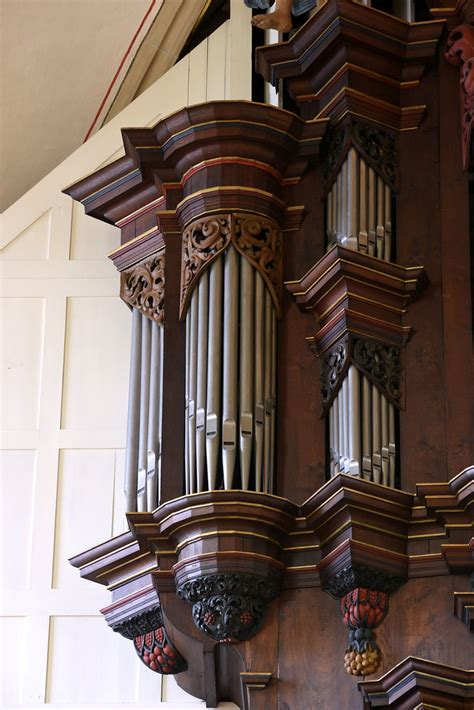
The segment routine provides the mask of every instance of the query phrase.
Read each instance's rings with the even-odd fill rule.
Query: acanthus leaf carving
[[[323,410],[323,414],[326,412],[334,397],[338,389],[347,368],[349,354],[348,349],[349,344],[347,338],[338,343],[329,351],[322,356],[321,361],[321,374],[320,378],[321,390],[321,398]]]
[[[121,283],[120,294],[122,299],[131,306],[137,309],[146,316],[160,325],[164,324],[165,292],[165,255],[162,251],[121,273]]]
[[[260,272],[268,287],[273,299],[277,314],[281,312],[282,270],[282,232],[277,223],[260,215],[231,213],[222,215],[211,215],[190,223],[183,232],[182,243],[180,318],[184,315],[191,293],[203,269],[208,267],[216,257],[231,244]]]
[[[392,402],[398,406],[401,395],[401,373],[400,350],[398,347],[383,344],[377,341],[369,339],[357,339],[354,344],[352,358],[356,366],[363,372],[368,375],[380,390],[389,397]]]

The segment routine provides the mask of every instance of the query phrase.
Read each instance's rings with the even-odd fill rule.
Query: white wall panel
[[[25,589],[29,587],[31,553],[31,545],[33,510],[36,480],[36,452],[25,450],[21,451],[5,450],[0,452],[0,488],[1,492],[0,513],[5,532],[1,537],[1,562],[0,575],[4,589]],[[15,545],[11,547],[12,534],[15,538]]]
[[[60,452],[58,486],[57,492],[53,584],[53,588],[72,587],[82,588],[84,584],[77,572],[68,562],[68,558],[112,536],[111,526],[114,495],[115,452],[111,450],[67,450]]]
[[[120,245],[120,230],[112,225],[107,224],[91,218],[85,215],[83,206],[74,201],[72,211],[72,216],[70,256],[71,260],[82,259],[103,259],[111,251]]]
[[[0,707],[4,707],[8,705],[20,705],[22,698],[22,693],[24,666],[24,650],[27,646],[25,618],[21,617],[10,617],[8,618],[0,618]]]
[[[129,310],[119,298],[77,298],[68,298],[67,313],[65,365],[62,417],[62,428],[71,429],[123,429],[126,418],[126,410],[128,383],[130,317]]]
[[[52,210],[48,209],[45,213],[40,216],[11,242],[6,246],[2,252],[2,260],[15,260],[24,258],[42,260],[48,259],[50,243]],[[2,269],[8,273],[8,264]]]
[[[0,404],[0,430],[36,429],[38,425],[44,321],[44,298],[22,298],[20,293],[18,298],[0,298],[0,324],[1,375],[0,390],[2,394]]]
[[[132,645],[118,635],[111,632],[101,617],[61,616],[51,618],[49,638],[48,674],[46,693],[46,703],[76,704],[131,703],[136,702],[138,690],[138,665]]]
[[[2,291],[0,302],[0,331],[2,364],[0,430],[2,505],[3,578],[1,634],[2,707],[42,708],[91,707],[117,710],[126,703],[133,708],[167,707],[171,710],[204,706],[203,702],[184,694],[171,677],[163,681],[138,661],[132,643],[111,632],[97,611],[111,600],[106,589],[82,580],[66,558],[125,530],[123,476],[130,337],[130,312],[118,297],[119,278],[105,254],[119,244],[119,230],[84,215],[83,209],[60,191],[123,153],[121,127],[154,125],[161,117],[190,104],[212,99],[250,98],[250,14],[241,0],[231,0],[232,20],[180,62],[20,200],[3,213],[0,232]],[[8,548],[14,531],[15,554]]]

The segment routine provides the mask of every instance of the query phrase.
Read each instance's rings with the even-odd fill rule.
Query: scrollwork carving
[[[401,389],[401,374],[400,351],[398,347],[385,345],[379,342],[368,339],[355,340],[353,351],[353,357],[355,364],[373,379],[378,386],[396,402],[400,399]]]
[[[398,161],[398,156],[396,148],[396,139],[394,134],[377,126],[360,122],[356,122],[353,126],[353,139],[356,146],[359,150],[365,154],[369,161],[380,173],[383,179],[393,188],[396,181],[396,177]]]
[[[165,256],[162,252],[121,273],[121,286],[120,295],[124,301],[158,324],[164,324],[165,278],[164,272],[165,262]]]
[[[197,279],[204,266],[208,264],[229,245],[231,234],[231,215],[218,216],[214,215],[193,222],[183,231],[182,244],[181,285],[181,306],[180,310],[182,315],[193,284]]]
[[[193,605],[193,619],[197,627],[216,641],[230,643],[235,643],[249,639],[259,630],[263,621],[266,603],[275,598],[279,592],[279,585],[273,580],[254,575],[232,573],[203,576],[195,580],[186,582],[178,587],[177,593],[180,598]]]
[[[347,362],[348,348],[347,340],[340,342],[321,358],[321,375],[320,379],[321,387],[321,397],[324,410],[332,400],[345,368]]]
[[[340,599],[358,587],[362,587],[390,594],[394,592],[402,586],[406,580],[399,576],[390,574],[386,572],[369,568],[362,565],[354,564],[350,564],[333,576],[323,585],[323,589],[329,593],[332,597]]]
[[[114,631],[126,638],[131,640],[142,634],[146,634],[163,625],[161,606],[156,606],[126,620],[112,627]]]
[[[183,231],[181,278],[180,316],[183,316],[192,290],[201,272],[221,253],[231,244],[261,273],[270,291],[278,314],[280,309],[282,282],[282,240],[281,231],[276,223],[265,217],[249,214],[228,214],[226,215],[215,215],[194,221]]]

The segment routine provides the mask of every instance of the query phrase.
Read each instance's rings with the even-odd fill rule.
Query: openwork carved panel
[[[321,387],[321,397],[323,409],[326,410],[332,401],[347,368],[348,358],[348,341],[346,339],[336,344],[329,352],[325,353],[321,360],[321,375],[320,379]]]
[[[227,214],[225,215],[213,215],[193,222],[183,231],[181,278],[180,317],[184,315],[189,298],[201,272],[211,264],[213,260],[231,244],[260,272],[268,287],[274,301],[278,316],[281,308],[282,272],[282,233],[276,222],[261,216],[249,214]]]
[[[211,263],[214,258],[228,246],[231,236],[231,215],[218,216],[214,215],[193,222],[183,231],[182,244],[181,283],[180,316],[183,314],[193,286],[197,281],[199,275],[205,266]]]
[[[165,277],[164,273],[165,261],[165,252],[161,252],[121,273],[121,284],[120,295],[124,301],[158,324],[164,324]]]
[[[336,127],[331,131],[325,144],[325,158],[324,181],[326,190],[330,189],[352,145],[358,152],[393,191],[397,190],[398,180],[398,162],[397,141],[395,133],[375,125],[359,121],[353,121],[341,127]]]
[[[353,349],[353,362],[366,374],[367,374],[383,393],[388,395],[390,399],[396,403],[399,401],[401,393],[401,374],[400,349],[393,346],[388,346],[376,341],[368,339],[361,339],[355,341]]]

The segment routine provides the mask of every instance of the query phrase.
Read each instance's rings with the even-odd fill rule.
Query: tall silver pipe
[[[348,163],[346,159],[342,164],[341,171],[341,224],[341,242],[343,246],[348,246],[347,242],[349,229],[348,210],[349,184],[349,178]]]
[[[344,425],[345,427],[344,418],[344,405],[343,390],[342,385],[338,392],[337,399],[338,397],[338,455],[339,453],[338,462],[338,472],[345,472],[344,458],[345,442]]]
[[[157,507],[158,495],[158,469],[159,447],[159,413],[161,408],[160,393],[161,360],[160,355],[160,326],[156,323],[152,321],[151,326],[150,377],[148,423],[147,455],[146,508],[149,512]]]
[[[360,378],[358,369],[353,364],[349,368],[347,377],[348,385],[348,407],[349,429],[349,473],[356,476],[360,476],[360,429],[361,425],[360,390]]]
[[[142,336],[141,359],[140,403],[140,423],[139,444],[138,467],[137,500],[137,511],[144,512],[147,506],[146,479],[147,481],[147,454],[150,392],[150,366],[151,344],[151,321],[144,315],[142,315]]]
[[[344,473],[350,473],[349,440],[350,433],[349,430],[350,408],[350,404],[348,382],[347,374],[342,383],[343,418],[343,451]]]
[[[342,213],[343,209],[343,196],[342,171],[340,171],[337,177],[336,184],[337,197],[336,204],[337,209],[336,232],[336,243],[340,244],[344,244],[343,235]]]
[[[334,185],[329,192],[327,197],[326,210],[326,223],[327,245],[328,250],[333,242],[333,234],[334,230],[333,223],[333,195]]]
[[[359,166],[359,214],[358,237],[358,241],[359,251],[362,253],[368,253],[368,240],[367,217],[367,183],[368,179],[367,172],[367,163],[360,157]]]
[[[253,363],[254,345],[253,341],[254,331],[253,313],[254,297],[254,285],[253,268],[246,258],[240,256],[240,372],[239,376],[240,392],[240,455],[241,486],[244,491],[248,489],[252,450],[253,424]]]
[[[332,404],[331,411],[333,415],[333,429],[334,433],[333,436],[333,476],[339,472],[339,420],[338,405],[339,401],[336,396]]]
[[[206,440],[206,410],[207,388],[207,361],[208,339],[208,306],[209,284],[209,273],[207,269],[200,277],[198,287],[198,330],[197,334],[198,344],[196,381],[197,379],[196,394],[196,486],[197,492],[202,492],[204,484]]]
[[[224,278],[224,333],[223,342],[224,346],[223,361],[223,424],[222,435],[223,439],[222,454],[224,485],[225,490],[232,488],[233,479],[236,457],[237,382],[238,366],[237,360],[238,352],[238,287],[239,269],[238,256],[234,247],[230,246],[225,255]]]
[[[389,187],[386,184],[384,187],[384,200],[385,230],[385,239],[384,258],[387,262],[391,260],[392,242],[392,234],[391,211],[391,192]]]
[[[259,272],[255,269],[254,273],[255,289],[255,319],[254,360],[255,364],[254,373],[255,420],[255,478],[256,482],[255,487],[256,491],[262,491],[263,469],[264,408],[264,381],[263,377],[264,367],[264,343],[265,321],[265,285]]]
[[[160,343],[160,366],[159,389],[159,399],[158,422],[158,459],[157,463],[158,493],[157,505],[161,505],[161,487],[162,485],[161,464],[163,449],[162,424],[163,420],[163,392],[164,370],[164,330],[163,326],[158,328]]]
[[[389,486],[389,412],[388,414],[389,405],[386,397],[382,393],[380,397],[381,403],[381,443],[382,465],[382,481],[384,485]]]
[[[126,499],[126,512],[133,512],[137,510],[137,488],[138,466],[139,427],[140,407],[140,380],[141,358],[141,338],[142,320],[141,313],[136,309],[132,310],[132,324],[130,370],[126,448],[125,458],[124,491]]]
[[[265,353],[264,362],[264,457],[263,463],[264,467],[264,491],[269,492],[270,474],[270,441],[272,404],[271,399],[271,358],[272,320],[272,303],[269,291],[265,288],[265,344],[264,349]]]
[[[365,480],[372,480],[372,391],[370,382],[366,376],[362,374],[362,429],[363,433],[362,440],[362,475]]]
[[[376,256],[382,260],[384,257],[385,235],[384,205],[384,184],[381,178],[377,176],[377,215],[376,238]]]
[[[351,147],[348,154],[347,161],[347,239],[346,246],[351,249],[357,250],[358,246],[358,239],[359,199],[359,155],[355,149]]]
[[[208,486],[209,490],[214,490],[216,486],[220,439],[221,395],[221,363],[222,341],[222,310],[223,288],[223,258],[221,254],[210,267],[209,280],[209,336],[208,351],[207,398],[206,447]]]
[[[368,170],[368,252],[370,256],[375,256],[376,234],[376,176],[374,171],[369,165]]]
[[[396,441],[395,434],[396,436],[395,425],[395,409],[393,405],[389,404],[389,476],[389,484],[391,487],[395,487],[395,478],[396,456]]]
[[[270,436],[270,468],[269,493],[273,493],[274,480],[275,448],[276,407],[277,373],[276,364],[277,366],[277,322],[275,310],[272,303],[271,313],[272,311],[272,325],[271,348],[271,370],[272,374],[271,379],[271,413]]]
[[[190,314],[190,339],[189,362],[189,394],[188,417],[188,434],[189,456],[189,492],[192,493],[196,492],[195,472],[196,472],[196,409],[197,387],[197,361],[198,339],[198,290],[195,288],[191,295]]]
[[[189,306],[186,313],[186,338],[185,361],[185,420],[184,424],[185,434],[185,490],[187,495],[191,492],[190,471],[189,435],[189,405],[190,395],[189,390],[190,353],[190,334],[191,330],[190,326],[191,320],[191,310]]]
[[[380,409],[380,391],[372,384],[372,439],[373,443],[372,447],[373,479],[375,483],[381,483],[382,464],[381,455],[381,423],[380,418],[381,414]]]

